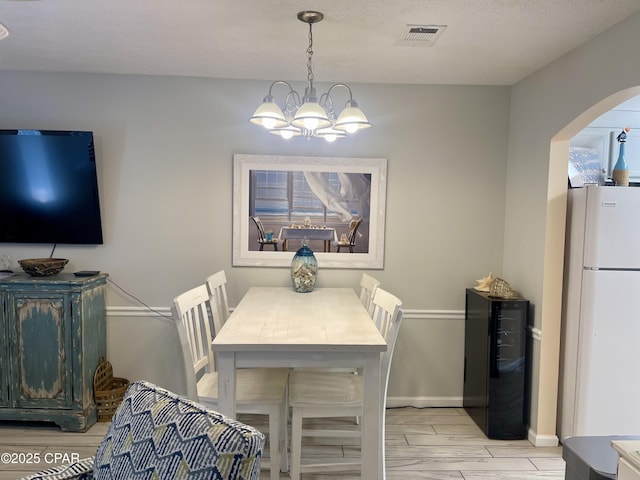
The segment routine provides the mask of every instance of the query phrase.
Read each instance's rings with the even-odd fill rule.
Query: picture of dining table
[[[282,240],[282,250],[287,252],[288,246],[288,240],[293,239],[322,240],[324,243],[324,252],[330,252],[331,242],[337,242],[337,236],[336,229],[334,228],[322,226],[318,227],[300,226],[290,226],[281,228],[279,236],[280,240]]]
[[[387,344],[354,290],[350,288],[317,288],[308,293],[297,293],[288,287],[251,287],[241,300],[213,341],[212,348],[218,357],[219,412],[235,419],[236,369],[253,367],[270,368],[317,367],[330,368],[345,367],[362,369],[363,381],[362,449],[362,466],[361,479],[380,480],[384,479],[383,464],[384,439],[382,435],[384,418],[381,381],[381,353],[387,350]]]
[[[233,266],[285,267],[291,264],[291,253],[299,249],[305,236],[311,249],[320,254],[318,260],[320,268],[383,268],[384,260],[386,186],[386,158],[313,157],[234,154],[233,217]],[[268,245],[261,237],[250,217],[260,218],[264,226],[273,230],[272,240]],[[351,222],[356,218],[362,220],[357,233],[357,245],[348,238],[341,245],[340,240],[343,233],[349,238]],[[358,255],[336,255],[347,251]]]

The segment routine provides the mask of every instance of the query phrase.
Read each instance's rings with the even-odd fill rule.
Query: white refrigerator
[[[583,188],[569,190],[565,258],[558,424],[561,441],[570,436],[615,435],[640,435],[640,187],[627,187],[588,186]]]

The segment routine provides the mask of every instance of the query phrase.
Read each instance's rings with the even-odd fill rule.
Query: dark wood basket
[[[94,394],[97,410],[98,422],[110,422],[116,410],[123,398],[130,383],[126,378],[113,377],[113,369],[111,363],[102,358],[94,375]]]
[[[23,259],[18,261],[23,270],[28,274],[32,276],[40,277],[57,275],[59,273],[63,270],[69,261],[68,259],[54,258],[32,258],[30,259]]]

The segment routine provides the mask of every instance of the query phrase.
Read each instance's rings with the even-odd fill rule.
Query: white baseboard
[[[538,434],[530,428],[528,432],[528,440],[536,447],[554,447],[559,445],[559,439],[556,435],[552,435],[546,434],[544,435]]]
[[[415,407],[416,408],[431,408],[440,407],[461,408],[463,405],[463,397],[387,397],[387,408]],[[559,438],[555,435],[539,435],[533,429],[529,428],[528,433],[528,440],[536,447],[554,447],[559,445]]]
[[[463,397],[387,397],[387,407],[390,408],[413,407],[418,408],[441,407],[448,407],[455,408],[462,407],[463,403]]]

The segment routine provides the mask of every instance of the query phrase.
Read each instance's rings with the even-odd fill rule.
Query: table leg
[[[235,404],[236,386],[236,381],[235,356],[234,352],[218,351],[218,411],[223,414],[231,418],[236,418]]]
[[[381,391],[382,385],[380,379],[381,369],[379,352],[367,356],[363,373],[363,397],[362,442],[362,463],[361,478],[369,480],[374,479],[381,480],[385,479],[383,450],[384,446],[384,438],[382,438],[382,422],[384,417],[381,402]]]

